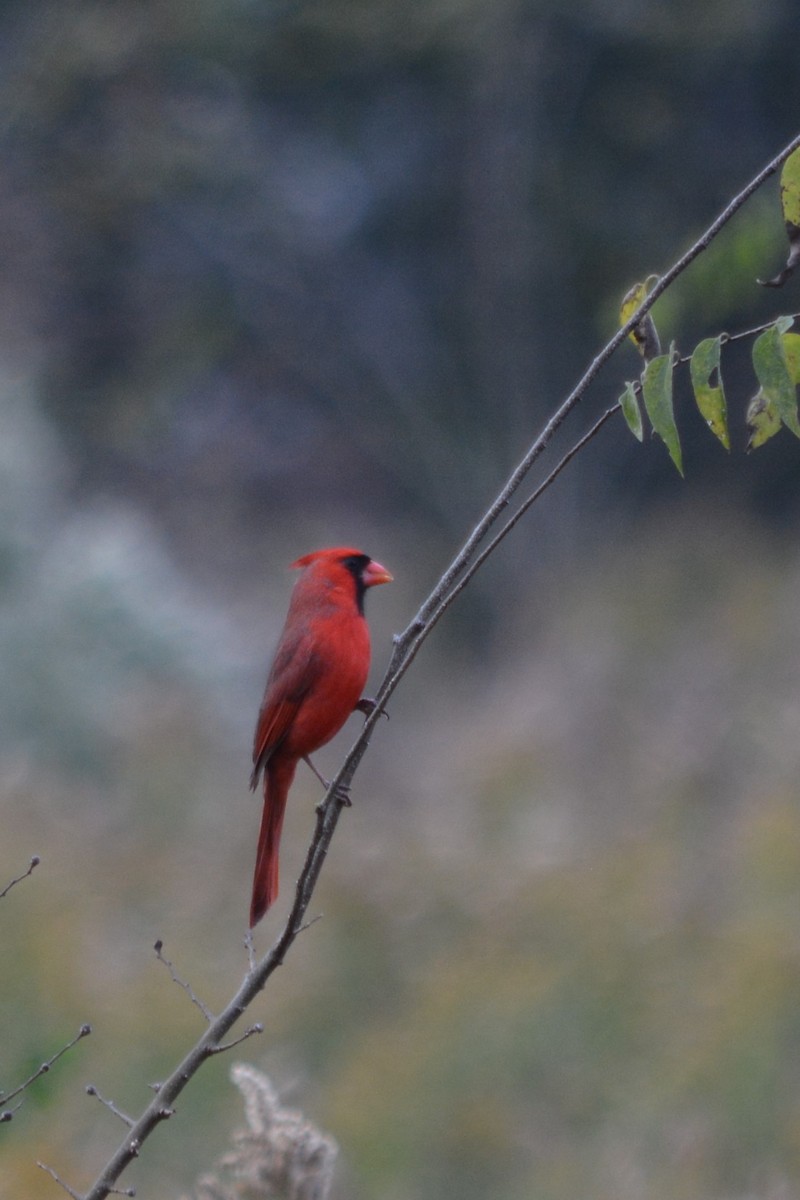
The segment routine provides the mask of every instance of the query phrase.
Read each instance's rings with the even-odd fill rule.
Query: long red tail
[[[279,847],[287,797],[296,769],[296,761],[274,759],[266,764],[264,779],[264,805],[258,843],[250,912],[250,928],[254,927],[277,897],[279,889]]]

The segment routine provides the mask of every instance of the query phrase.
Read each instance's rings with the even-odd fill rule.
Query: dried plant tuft
[[[249,1064],[235,1064],[231,1070],[231,1078],[243,1095],[247,1128],[233,1133],[233,1149],[221,1157],[211,1172],[198,1180],[191,1200],[326,1200],[330,1189],[338,1147],[332,1138],[322,1133],[298,1111],[283,1108],[269,1079]]]

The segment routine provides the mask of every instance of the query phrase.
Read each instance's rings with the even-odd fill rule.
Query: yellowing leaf
[[[620,325],[624,326],[644,301],[647,295],[647,280],[643,283],[637,283],[633,285],[624,296],[620,309]]]
[[[629,336],[647,362],[660,353],[660,340],[651,314],[647,313],[632,329]],[[652,273],[643,283],[634,284],[625,295],[620,310],[620,325],[624,326],[631,318],[646,298],[651,287],[659,277]]]
[[[785,353],[783,339],[789,318],[780,318],[774,324],[757,338],[753,345],[752,357],[755,373],[766,400],[780,419],[796,436],[800,437],[800,424],[798,418],[796,388]]]
[[[634,383],[628,382],[619,402],[625,419],[631,431],[640,443],[643,439],[643,425],[641,412]]]
[[[682,455],[680,442],[673,411],[672,384],[674,357],[674,342],[667,355],[660,355],[648,362],[642,376],[642,389],[645,407],[655,433],[662,438],[679,473],[683,476]]]
[[[690,375],[695,398],[699,410],[711,430],[720,441],[727,451],[731,448],[727,422],[727,408],[720,370],[720,355],[721,337],[705,339],[698,344],[690,359]],[[716,382],[712,384],[711,379],[716,374]]]
[[[749,404],[746,413],[746,421],[750,434],[747,445],[747,452],[757,448],[762,445],[779,431],[781,424],[781,419],[774,407],[760,388]]]
[[[785,268],[773,278],[759,282],[764,286],[776,288],[781,287],[793,273],[800,260],[800,149],[796,149],[784,162],[781,175],[781,204],[789,245],[789,253]]]

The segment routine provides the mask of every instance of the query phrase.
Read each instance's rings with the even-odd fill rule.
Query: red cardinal
[[[287,797],[298,763],[334,737],[357,706],[367,678],[370,660],[370,636],[362,610],[366,588],[392,581],[392,574],[361,551],[349,548],[333,548],[307,554],[291,565],[303,571],[293,590],[284,627],[269,675],[255,731],[251,788],[255,790],[262,769],[264,773],[264,806],[257,851],[249,925],[254,927],[278,896],[278,851]]]

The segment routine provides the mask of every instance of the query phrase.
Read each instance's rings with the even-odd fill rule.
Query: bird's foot
[[[349,785],[339,784],[334,792],[334,797],[341,807],[352,807],[352,802],[349,795]],[[326,799],[318,803],[315,809],[316,815],[321,815],[325,809]]]
[[[373,698],[363,697],[356,703],[354,711],[358,711],[369,717],[375,710],[377,706],[377,702]],[[389,715],[385,709],[381,709],[381,714],[389,720]]]
[[[352,802],[349,793],[350,790],[348,785],[340,784],[335,790],[334,795],[339,804],[343,807],[352,807]]]

